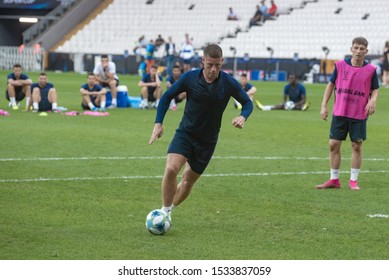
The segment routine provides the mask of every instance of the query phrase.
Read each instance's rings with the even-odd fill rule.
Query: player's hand
[[[246,121],[246,119],[242,116],[237,116],[239,117],[235,117],[232,121],[232,125],[237,128],[242,129]]]
[[[375,113],[376,107],[376,106],[375,102],[369,101],[366,106],[365,109],[366,116],[369,116]]]
[[[322,106],[321,109],[320,114],[322,119],[326,121],[327,121],[328,114],[328,110],[327,106]]]
[[[158,138],[162,137],[163,133],[163,128],[161,123],[156,123],[155,125],[151,136],[149,142],[150,145]]]

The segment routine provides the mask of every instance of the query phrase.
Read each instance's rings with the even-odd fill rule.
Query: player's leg
[[[173,204],[175,206],[177,206],[185,200],[189,195],[197,179],[202,175],[193,171],[188,163],[187,162],[182,176],[182,177],[181,181],[177,187],[177,190],[174,197]]]
[[[140,105],[141,109],[148,109],[149,106],[148,105],[149,94],[148,87],[146,86],[145,86],[141,87],[141,89],[142,101]]]
[[[16,91],[15,86],[8,84],[7,87],[6,95],[8,98],[10,102],[10,106],[11,106],[13,110],[17,110],[19,109],[17,104],[16,97]]]
[[[360,122],[350,122],[350,138],[352,142],[352,154],[351,161],[350,180],[349,185],[350,189],[355,190],[359,190],[358,182],[357,182],[360,170],[362,163],[362,145],[364,140],[366,140],[366,121]]]
[[[167,156],[166,166],[162,182],[162,204],[164,209],[164,207],[168,208],[172,206],[175,195],[177,191],[177,177],[181,169],[187,161],[187,158],[182,155],[174,153],[169,153]]]
[[[154,91],[153,95],[155,100],[155,108],[157,108],[159,103],[160,97],[161,99],[162,92],[162,88],[161,86],[157,86],[155,90]]]
[[[117,86],[118,84],[117,80],[114,79],[109,82],[109,87],[111,91],[112,99],[112,105],[110,106],[115,107],[117,106]]]
[[[41,100],[41,93],[39,88],[37,87],[35,87],[32,92],[33,109],[34,112],[38,112],[39,110],[39,104]]]
[[[31,85],[27,85],[23,86],[23,92],[25,96],[26,100],[26,110],[28,111],[32,105],[31,94]]]
[[[342,141],[346,139],[347,135],[349,132],[349,126],[348,122],[341,118],[333,116],[330,131],[329,149],[330,151],[330,180],[321,185],[316,186],[317,189],[336,188],[340,188],[340,183],[339,179],[341,162],[341,145]]]
[[[57,93],[55,88],[51,88],[48,93],[48,100],[51,104],[52,106],[52,110],[56,110],[57,108]]]

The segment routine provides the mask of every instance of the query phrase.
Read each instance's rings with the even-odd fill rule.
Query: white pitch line
[[[0,183],[8,183],[31,182],[36,182],[59,181],[81,181],[104,180],[121,180],[144,179],[161,179],[163,175],[157,175],[155,176],[121,176],[99,177],[85,177],[63,178],[37,178],[15,179],[0,179]],[[329,171],[309,171],[305,172],[273,172],[251,173],[237,173],[215,174],[203,174],[202,177],[242,177],[265,176],[270,176],[293,175],[302,175],[327,174]],[[389,173],[389,170],[367,170],[365,171],[361,171],[361,173]],[[349,173],[348,171],[343,173]]]
[[[367,216],[371,218],[389,218],[389,215],[385,214],[368,214]]]
[[[19,161],[59,161],[96,160],[157,160],[166,159],[166,156],[131,156],[127,157],[44,157],[22,158],[0,158],[0,161],[4,162]],[[263,160],[329,160],[329,157],[293,157],[271,156],[213,156],[212,159],[220,159],[224,160],[231,159]],[[364,158],[363,161],[389,161],[389,158]]]

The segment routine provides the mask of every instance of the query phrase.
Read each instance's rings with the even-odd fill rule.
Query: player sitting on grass
[[[47,82],[47,77],[46,73],[42,72],[39,76],[39,83],[33,83],[31,87],[32,92],[33,108],[33,112],[37,112],[39,111],[43,112],[48,111],[57,111],[57,93],[55,88],[53,84]]]
[[[84,110],[88,110],[89,109],[93,111],[98,111],[104,112],[106,109],[106,89],[101,86],[102,85],[96,84],[95,78],[94,74],[90,72],[88,75],[87,79],[87,83],[86,83],[82,85],[80,90],[82,97],[82,103],[81,105]]]
[[[26,74],[22,73],[22,66],[19,64],[15,64],[13,67],[13,72],[8,75],[8,82],[6,92],[6,97],[10,102],[10,106],[14,110],[19,110],[18,102],[22,100],[26,97],[26,110],[29,110],[31,105],[30,103],[31,93],[31,87],[32,81]]]
[[[291,74],[288,78],[288,84],[284,87],[283,102],[278,105],[263,105],[256,99],[256,104],[259,109],[264,111],[275,110],[300,110],[305,111],[310,107],[310,103],[306,99],[306,90],[303,84],[299,83],[295,75]]]

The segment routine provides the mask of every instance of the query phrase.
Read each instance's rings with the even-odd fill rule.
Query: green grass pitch
[[[0,259],[7,260],[61,260],[180,259],[189,260],[272,259],[276,260],[345,259],[389,259],[389,219],[384,217],[368,217],[375,214],[389,215],[389,150],[388,141],[389,89],[380,89],[376,113],[368,120],[368,139],[363,146],[364,159],[359,181],[362,189],[358,192],[347,188],[350,166],[350,141],[346,140],[342,147],[342,188],[338,190],[317,190],[313,187],[329,178],[328,137],[330,122],[322,121],[319,114],[325,84],[306,85],[311,107],[307,112],[276,111],[266,112],[255,110],[242,131],[232,127],[231,120],[240,113],[230,103],[225,112],[218,145],[214,157],[206,171],[197,183],[189,198],[172,213],[173,227],[165,236],[154,236],[147,232],[144,225],[147,212],[161,206],[160,188],[165,162],[166,150],[183,114],[183,105],[176,111],[169,111],[165,119],[163,137],[150,146],[148,142],[153,126],[156,110],[120,109],[112,110],[109,117],[76,116],[72,117],[54,113],[44,117],[21,111],[10,111],[11,117],[0,116]],[[59,94],[59,105],[81,112],[79,87],[86,81],[86,75],[49,72],[48,77],[55,85]],[[258,89],[257,97],[264,104],[275,104],[281,102],[284,83],[268,82],[252,82]],[[130,95],[139,96],[136,76],[120,75],[120,83],[128,87]],[[0,71],[0,89],[2,93],[0,109],[8,109],[4,96],[7,71]],[[38,73],[30,72],[30,77],[37,82]]]

